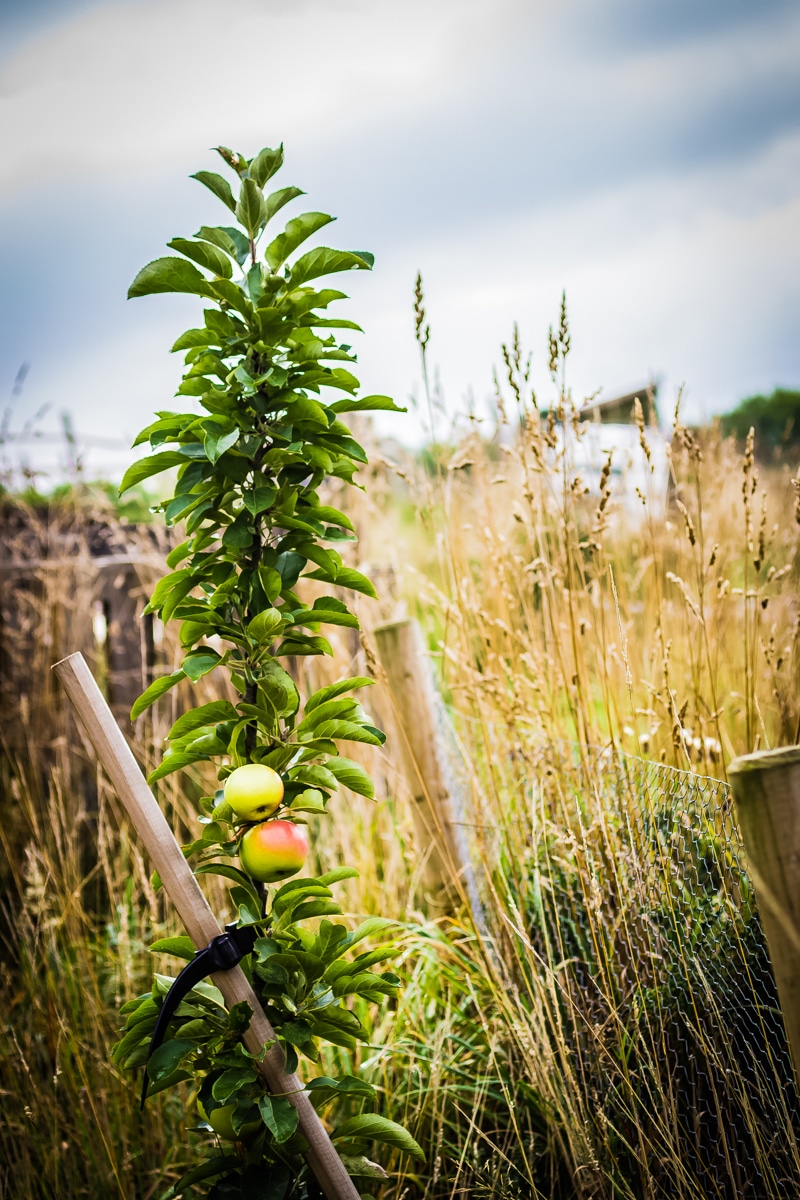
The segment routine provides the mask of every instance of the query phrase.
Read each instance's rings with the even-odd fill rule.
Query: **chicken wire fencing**
[[[483,903],[512,985],[558,1081],[534,1077],[531,1097],[539,1096],[543,1121],[554,1127],[565,1151],[575,1197],[660,1197],[778,1200],[800,1195],[800,1109],[773,973],[727,783],[613,751],[516,737],[514,751],[502,747],[495,731],[469,723],[472,788],[456,777],[466,808],[463,824],[473,861],[483,862],[491,898]],[[502,823],[488,827],[466,802],[476,785],[501,797]]]

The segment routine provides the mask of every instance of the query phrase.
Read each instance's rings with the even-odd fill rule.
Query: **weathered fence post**
[[[743,756],[735,760],[729,769],[739,823],[750,869],[759,902],[759,911],[768,945],[796,1075],[800,1077],[800,745]]]
[[[442,893],[459,889],[468,894],[473,907],[481,911],[475,888],[465,835],[463,806],[442,739],[442,722],[448,718],[437,691],[429,659],[426,653],[419,624],[411,618],[380,625],[373,631],[381,665],[385,673],[397,720],[404,774],[412,797],[415,830],[421,846],[429,848],[423,879],[436,898],[443,899]]]
[[[222,931],[131,751],[81,654],[74,654],[57,663],[53,668],[82,722],[99,758],[162,880],[166,892],[199,950]],[[273,1093],[285,1095],[298,1111],[299,1127],[309,1146],[307,1158],[328,1200],[359,1200],[359,1195],[298,1077],[285,1074],[285,1058],[275,1034],[240,966],[211,976],[229,1006],[244,1000],[254,1013],[243,1041],[251,1052],[259,1055],[266,1044],[269,1048],[263,1060],[255,1063]]]

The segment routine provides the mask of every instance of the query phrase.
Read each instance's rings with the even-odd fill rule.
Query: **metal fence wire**
[[[518,781],[517,800],[502,827],[489,831],[470,818],[470,828],[495,881],[522,918],[527,949],[515,955],[516,969],[538,976],[539,990],[555,998],[537,1019],[556,1061],[566,1064],[565,1113],[553,1119],[585,1121],[587,1172],[593,1182],[567,1194],[578,1196],[716,1198],[720,1200],[783,1200],[800,1195],[800,1108],[771,965],[727,783],[630,756],[563,743],[521,747],[517,761],[504,760],[502,773]],[[488,745],[484,763],[496,782],[499,758]],[[531,978],[525,984],[533,995],[538,984]]]

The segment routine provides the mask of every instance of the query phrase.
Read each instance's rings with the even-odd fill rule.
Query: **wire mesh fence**
[[[469,826],[475,849],[487,866],[497,938],[535,1037],[561,1076],[556,1087],[533,1078],[547,1122],[561,1132],[573,1190],[547,1195],[762,1199],[800,1195],[800,1109],[775,983],[727,783],[607,750],[519,739],[509,754],[505,734],[470,723],[471,761],[479,763],[480,786],[503,789],[502,822],[488,828],[474,811]]]

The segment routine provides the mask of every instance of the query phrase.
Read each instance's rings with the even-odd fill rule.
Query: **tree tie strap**
[[[154,1052],[162,1042],[170,1021],[181,1002],[197,983],[213,973],[229,970],[238,965],[244,956],[252,952],[258,934],[253,927],[240,927],[232,923],[225,927],[225,932],[213,938],[206,947],[196,952],[195,956],[180,973],[174,981],[162,1004],[151,1039],[145,1065],[140,1108],[144,1108],[149,1080],[148,1076],[147,1063]]]

